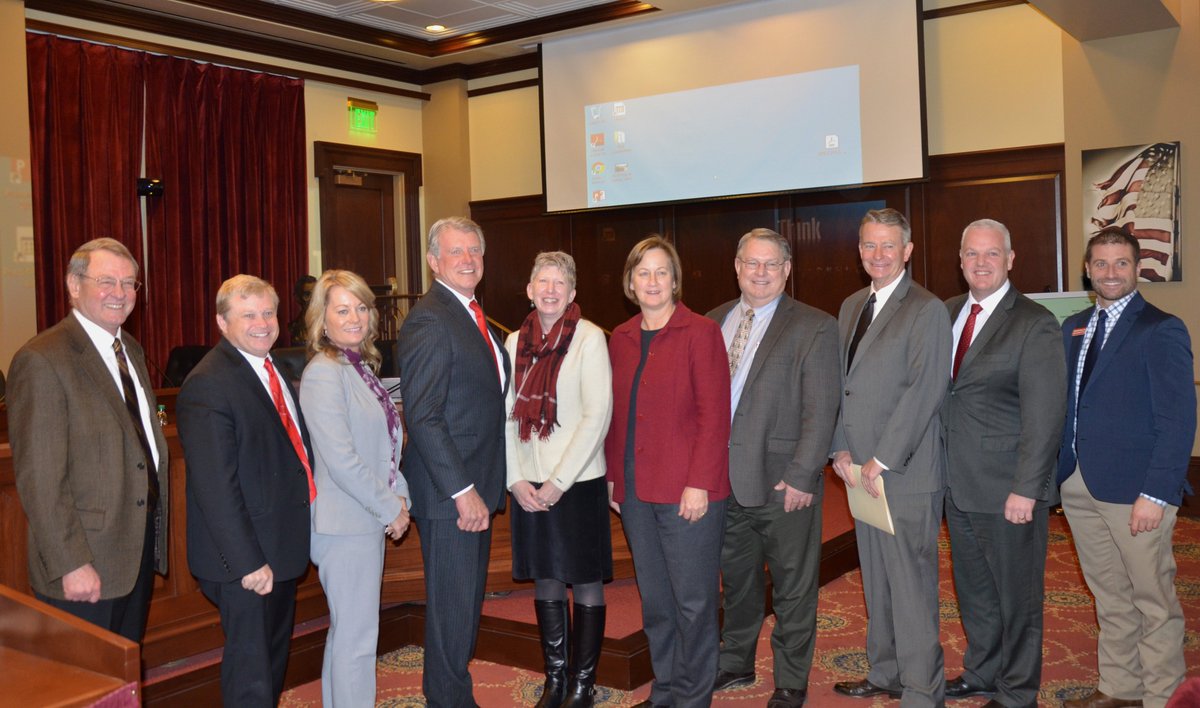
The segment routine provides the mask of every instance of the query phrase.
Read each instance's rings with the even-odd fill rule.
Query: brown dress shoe
[[[902,691],[893,690],[877,686],[871,683],[866,679],[853,682],[840,682],[835,684],[834,689],[838,694],[854,698],[865,698],[886,693],[890,698],[901,698]]]
[[[1084,698],[1064,701],[1063,708],[1117,708],[1140,707],[1144,704],[1141,700],[1134,700],[1122,699],[1109,696],[1096,689],[1092,693]]]

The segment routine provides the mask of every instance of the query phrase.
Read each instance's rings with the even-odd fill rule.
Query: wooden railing
[[[148,626],[141,654],[143,669],[150,669],[222,646],[223,640],[217,610],[201,593],[187,563],[185,527],[186,471],[182,448],[173,423],[165,428],[169,451],[169,571],[166,577],[156,576]],[[27,566],[27,522],[16,491],[11,448],[6,441],[0,444],[0,549],[0,583],[23,593],[30,593]],[[384,603],[419,601],[425,599],[419,536],[415,523],[400,544],[389,543],[385,560],[382,599]],[[511,544],[508,513],[494,516],[492,546],[487,585],[489,592],[531,588],[531,584],[514,582],[511,573]],[[315,568],[311,567],[298,583],[296,624],[323,617],[328,611]],[[616,577],[633,578],[632,562],[618,515],[610,514]],[[177,388],[157,391],[158,401],[167,407],[169,420],[173,421]]]

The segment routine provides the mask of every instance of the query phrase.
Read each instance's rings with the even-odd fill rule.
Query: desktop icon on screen
[[[605,171],[606,167],[603,162],[597,161],[592,164],[591,169],[591,174],[594,176],[598,176],[602,175]]]
[[[613,132],[613,140],[616,145],[620,146],[624,146],[626,142],[626,135],[625,131],[619,130]]]
[[[589,136],[589,141],[592,148],[603,148],[605,144],[605,135],[602,131],[597,133],[591,133]]]
[[[619,117],[625,115],[626,111],[626,106],[624,102],[617,102],[613,104],[613,115]]]

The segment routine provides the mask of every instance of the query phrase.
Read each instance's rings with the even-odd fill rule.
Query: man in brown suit
[[[141,346],[121,328],[136,303],[139,267],[128,250],[116,239],[100,238],[81,245],[68,263],[66,283],[73,309],[62,321],[34,337],[19,350],[12,361],[8,392],[10,436],[18,494],[29,521],[28,556],[30,583],[38,599],[139,643],[144,632],[155,570],[166,573],[167,446],[155,417],[156,404]]]

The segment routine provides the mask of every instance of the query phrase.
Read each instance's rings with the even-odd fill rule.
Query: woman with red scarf
[[[538,254],[526,292],[534,309],[505,343],[513,365],[508,403],[510,413],[507,429],[507,485],[516,503],[512,507],[511,531],[514,578],[535,580],[535,605],[545,665],[545,682],[538,708],[591,708],[605,621],[604,581],[612,578],[612,555],[603,445],[612,413],[611,370],[603,330],[582,318],[575,299],[576,269],[572,256],[558,251]],[[574,626],[572,632],[566,586],[571,584],[574,596]]]

